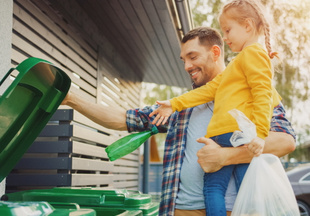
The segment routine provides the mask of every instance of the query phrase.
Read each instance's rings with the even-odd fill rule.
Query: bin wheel
[[[1,197],[1,201],[8,201],[9,200],[7,195],[2,195]]]

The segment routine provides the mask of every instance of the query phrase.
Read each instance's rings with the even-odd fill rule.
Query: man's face
[[[217,74],[216,70],[215,69],[216,65],[212,57],[212,52],[209,50],[204,46],[199,44],[199,38],[197,37],[193,39],[192,39],[181,45],[181,52],[180,57],[181,59],[184,63],[184,67],[197,87],[201,86],[212,80]]]

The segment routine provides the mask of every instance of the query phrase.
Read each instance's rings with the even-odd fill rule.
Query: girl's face
[[[220,20],[220,26],[223,33],[223,39],[231,49],[234,52],[240,52],[244,48],[251,43],[251,36],[248,30],[246,23],[245,24],[241,24],[234,19],[230,18],[224,14],[223,13],[220,17],[219,22]]]

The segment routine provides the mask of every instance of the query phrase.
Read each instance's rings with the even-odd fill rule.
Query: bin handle
[[[56,206],[72,207],[76,210],[79,210],[80,208],[79,204],[75,203],[68,203],[54,202],[49,202],[53,207],[57,208]]]
[[[5,75],[0,82],[0,87],[2,85],[7,78],[12,72],[13,70],[14,72],[15,68],[11,68]]]

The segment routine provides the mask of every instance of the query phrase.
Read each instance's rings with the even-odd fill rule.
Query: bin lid
[[[151,195],[147,194],[143,194],[138,191],[122,189],[109,190],[102,188],[82,188],[60,187],[49,189],[38,189],[22,191],[17,191],[19,192],[5,194],[2,198],[2,200],[15,201],[40,201],[70,203],[76,203],[82,206],[113,206],[111,207],[120,206],[127,206],[131,207],[140,206],[151,203],[152,201]]]
[[[69,215],[90,216],[95,216],[96,214],[95,210],[91,209],[85,209],[75,208],[59,209],[55,209],[53,206],[46,202],[0,202],[0,215],[13,216],[26,216],[24,215],[30,216],[47,215],[52,216]]]
[[[45,201],[51,203],[57,202],[64,203],[76,203],[82,207],[94,209],[98,212],[106,210],[111,212],[111,209],[128,210],[132,211],[134,210],[138,210],[142,211],[143,215],[148,216],[153,216],[158,215],[159,202],[153,203],[152,200],[151,195],[147,194],[143,194],[139,191],[122,189],[108,190],[103,188],[89,187],[85,188],[63,187],[57,187],[50,189],[38,189],[22,191],[15,192],[6,194],[1,197],[2,200],[11,201]]]
[[[96,215],[101,216],[142,216],[144,215],[142,211],[140,210],[128,210],[122,209],[112,208],[96,207],[92,206],[91,209],[93,209],[96,213]],[[49,202],[54,208],[59,209],[70,209],[70,206],[75,205],[80,205],[73,203],[65,203],[53,202]],[[82,207],[83,210],[86,207]]]
[[[59,106],[66,95],[72,82],[66,73],[48,61],[41,59],[32,57],[23,61],[15,68],[10,69],[0,82],[0,87],[13,71],[15,70],[19,73],[0,98],[0,182],[7,176],[40,133]]]

